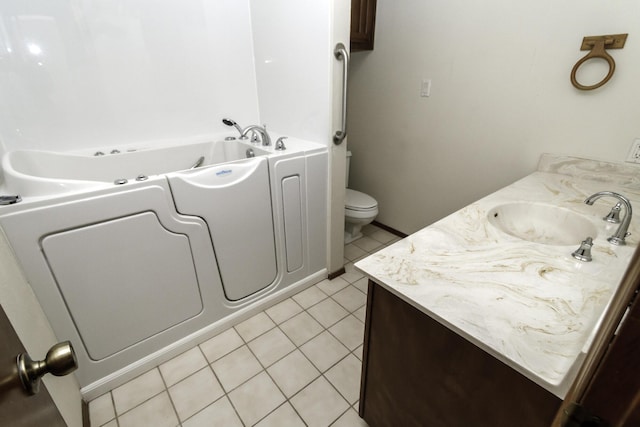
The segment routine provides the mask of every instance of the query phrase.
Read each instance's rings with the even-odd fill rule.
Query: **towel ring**
[[[575,64],[571,72],[571,82],[573,86],[580,90],[592,90],[601,87],[609,81],[615,72],[616,65],[614,59],[606,52],[606,48],[619,49],[623,47],[626,40],[627,34],[621,34],[617,35],[584,37],[581,50],[591,50]],[[580,66],[589,60],[599,58],[606,60],[609,65],[609,70],[606,76],[599,82],[592,85],[583,85],[578,82],[576,78],[576,74]]]
[[[615,69],[615,60],[606,52],[605,45],[605,41],[603,40],[595,43],[593,49],[576,63],[573,68],[571,74],[571,82],[577,89],[584,90],[592,90],[602,86],[610,80],[614,73]],[[601,58],[606,60],[609,65],[609,72],[604,78],[604,79],[597,83],[589,86],[581,85],[576,79],[576,73],[580,66],[589,60],[594,59],[595,58]]]

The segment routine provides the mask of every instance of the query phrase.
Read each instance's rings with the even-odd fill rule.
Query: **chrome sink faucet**
[[[250,125],[243,130],[241,134],[241,138],[245,138],[249,132],[253,131],[261,135],[262,143],[263,146],[271,146],[271,140],[269,135],[266,129],[266,125],[262,127],[258,125]]]
[[[626,197],[614,192],[608,191],[601,191],[592,195],[585,200],[585,203],[589,205],[593,205],[595,201],[604,196],[607,196],[615,198],[622,203],[625,209],[625,215],[615,233],[606,240],[615,245],[626,245],[625,238],[629,235],[628,230],[632,216],[632,209],[631,202]]]

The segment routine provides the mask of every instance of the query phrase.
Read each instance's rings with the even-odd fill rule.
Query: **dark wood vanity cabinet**
[[[368,293],[359,414],[372,427],[392,426],[449,427],[549,427],[561,403],[560,399],[374,282],[370,280]]]
[[[373,50],[376,10],[376,0],[352,0],[351,5],[351,39],[350,46],[352,51]]]

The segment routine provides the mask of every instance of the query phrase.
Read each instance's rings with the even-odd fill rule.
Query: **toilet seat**
[[[364,212],[368,212],[377,211],[378,204],[376,200],[372,197],[364,193],[354,190],[347,188],[346,193],[345,210],[357,211]]]

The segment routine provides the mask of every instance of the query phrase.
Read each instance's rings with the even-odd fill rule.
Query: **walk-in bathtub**
[[[59,340],[72,340],[80,365],[77,376],[85,397],[92,398],[251,315],[267,303],[280,299],[326,277],[326,214],[327,148],[321,145],[289,139],[284,152],[243,141],[199,142],[154,148],[126,147],[101,153],[61,153],[21,150],[3,156],[3,194],[20,194],[22,202],[0,207],[0,223]]]

